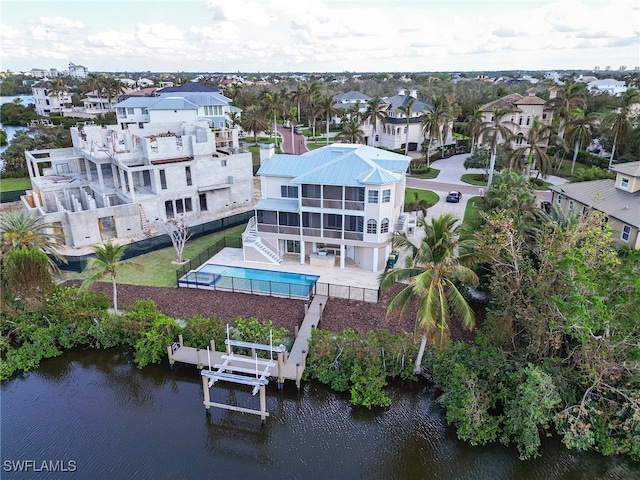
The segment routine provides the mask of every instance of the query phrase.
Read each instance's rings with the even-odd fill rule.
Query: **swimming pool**
[[[190,272],[178,281],[181,286],[191,286],[216,289],[287,296],[308,298],[311,291],[320,276],[248,268],[213,264],[205,264],[195,271]]]

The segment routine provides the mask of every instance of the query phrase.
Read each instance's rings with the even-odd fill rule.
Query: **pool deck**
[[[343,269],[338,266],[329,267],[310,265],[308,258],[305,264],[300,264],[298,255],[285,255],[282,264],[244,261],[242,249],[226,247],[207,261],[207,263],[284,272],[290,272],[294,273],[319,276],[318,282],[327,284],[349,286],[378,290],[379,284],[379,276],[382,272],[365,271],[354,265],[346,265]]]

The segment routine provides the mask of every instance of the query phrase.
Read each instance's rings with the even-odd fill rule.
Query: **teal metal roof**
[[[254,208],[256,210],[284,211],[287,212],[299,212],[299,205],[297,200],[287,199],[282,199],[269,198],[258,201]]]
[[[304,183],[313,184],[357,186],[368,184],[387,184],[396,182],[401,179],[401,174],[407,170],[410,160],[407,156],[363,145],[351,144],[334,144],[300,155],[275,155],[270,159],[264,162],[257,175],[288,177],[292,178],[292,183],[300,184]]]

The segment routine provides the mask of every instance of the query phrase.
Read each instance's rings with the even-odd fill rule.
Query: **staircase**
[[[282,259],[278,253],[272,248],[264,243],[257,235],[257,228],[255,224],[255,216],[249,222],[242,236],[243,240],[243,245],[246,247],[252,247],[263,255],[269,261],[274,264],[278,264],[282,263]]]
[[[139,210],[141,222],[141,226],[144,233],[146,236],[150,237],[153,235],[150,227],[150,223],[147,217],[141,204],[139,204]]]

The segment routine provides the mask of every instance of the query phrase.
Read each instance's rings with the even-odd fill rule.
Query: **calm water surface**
[[[166,363],[138,370],[127,354],[114,351],[75,350],[44,362],[39,370],[13,378],[1,386],[1,478],[161,479],[166,478],[205,478],[352,479],[629,479],[640,478],[640,465],[621,457],[606,458],[596,454],[569,452],[553,439],[545,442],[540,459],[525,462],[518,460],[515,450],[500,445],[473,447],[456,439],[432,393],[423,384],[395,385],[389,390],[394,402],[390,409],[374,411],[350,407],[347,395],[335,394],[317,382],[305,382],[300,393],[292,382],[279,392],[274,381],[268,386],[267,409],[271,415],[263,428],[258,416],[212,409],[210,418],[206,418],[200,378],[194,366],[177,366],[172,372]],[[74,461],[78,467],[75,473],[12,473],[3,468],[6,460]],[[231,403],[257,409],[260,401],[244,387],[233,389],[216,386],[211,389],[212,401]]]

